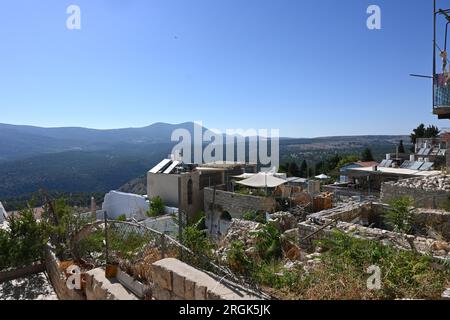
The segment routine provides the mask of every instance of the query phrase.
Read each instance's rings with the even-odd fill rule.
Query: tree
[[[291,177],[298,177],[300,175],[300,171],[298,166],[296,162],[294,162],[294,161],[290,163],[288,169],[288,176]]]
[[[354,155],[350,155],[342,158],[340,162],[338,163],[337,168],[340,169],[348,164],[352,163],[357,162],[359,161],[359,157]]]
[[[427,126],[426,128],[424,124],[420,124],[416,129],[414,129],[410,136],[411,140],[411,142],[415,145],[417,141],[417,139],[424,138],[434,138],[439,136],[440,132],[440,131],[436,126],[432,125]]]
[[[398,152],[401,153],[406,153],[405,150],[403,142],[403,140],[400,140],[400,142],[398,148]]]
[[[361,156],[361,161],[366,162],[370,161],[374,161],[374,156],[373,158],[372,152],[370,148],[367,148],[363,150]]]
[[[300,166],[300,172],[299,176],[302,178],[307,178],[308,174],[308,168],[306,160],[303,160]]]

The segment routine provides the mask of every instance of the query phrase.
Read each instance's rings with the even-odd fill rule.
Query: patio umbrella
[[[262,173],[262,172],[257,174],[250,178],[240,181],[236,183],[249,187],[256,188],[275,188],[279,186],[287,183],[287,181],[276,177],[269,173]]]
[[[332,178],[324,174],[322,174],[317,176],[314,178],[321,180],[326,180]]]

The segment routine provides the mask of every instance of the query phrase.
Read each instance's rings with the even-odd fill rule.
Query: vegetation
[[[60,198],[51,202],[51,208],[47,206],[42,218],[42,224],[50,241],[56,248],[56,253],[61,259],[71,258],[70,248],[71,244],[72,236],[76,234],[86,225],[91,222],[93,218],[90,215],[86,216],[82,216],[66,203],[66,199]]]
[[[264,287],[274,295],[284,299],[344,300],[377,299],[438,299],[448,284],[450,277],[450,269],[447,265],[437,263],[430,257],[417,254],[411,251],[400,250],[384,245],[379,242],[354,238],[350,235],[335,231],[330,237],[317,243],[324,251],[320,259],[320,263],[307,272],[301,265],[287,270],[280,259],[264,260],[256,262],[247,255],[242,244],[238,242],[231,245],[228,261],[233,270],[252,275],[252,279]],[[369,266],[378,266],[381,271],[381,290],[368,290],[367,281],[370,276],[367,272]]]
[[[402,139],[401,141],[400,139],[400,142],[398,148],[398,152],[401,153],[406,153],[405,150],[404,144]]]
[[[117,221],[122,221],[122,222],[127,220],[126,217],[126,216],[127,215],[123,214],[117,217]]]
[[[194,224],[186,226],[183,230],[182,237],[182,243],[197,255],[206,256],[211,256],[211,251],[214,247],[213,243],[212,243],[208,237],[207,232],[203,227],[202,229],[202,223],[204,226],[204,222],[201,218],[199,221]]]
[[[247,256],[245,252],[245,248],[243,243],[238,241],[233,241],[230,245],[230,249],[227,255],[227,261],[230,268],[236,272],[245,275],[250,276],[250,272],[253,268],[253,263],[251,259]]]
[[[271,224],[265,224],[262,228],[255,233],[256,244],[255,247],[259,256],[265,261],[271,261],[276,259],[280,259],[282,255],[281,246],[281,235],[279,231],[276,227]]]
[[[410,234],[413,230],[414,218],[413,209],[414,211],[413,205],[414,203],[412,198],[406,197],[400,197],[402,198],[395,199],[389,202],[391,208],[384,216],[387,225],[391,227],[393,231],[406,234]]]
[[[249,211],[249,212],[244,213],[243,218],[243,220],[252,221],[264,224],[266,223],[266,217],[264,212]]]
[[[23,209],[18,216],[11,217],[8,219],[9,227],[7,230],[0,229],[0,270],[16,267],[20,267],[28,265],[41,259],[46,238],[43,226],[36,221],[34,217],[34,213],[32,209]]]
[[[416,129],[414,129],[410,136],[411,140],[412,143],[415,144],[418,138],[434,138],[439,136],[440,132],[440,131],[436,126],[432,125],[427,126],[426,128],[424,124],[420,124]]]
[[[152,198],[150,202],[150,208],[148,212],[147,211],[147,216],[152,217],[157,217],[165,214],[165,206],[163,201],[161,197],[157,196],[156,197]]]
[[[370,161],[374,161],[374,156],[373,158],[372,150],[369,148],[365,148],[362,152],[361,157],[361,161],[366,162]]]
[[[151,242],[152,238],[151,234],[141,234],[135,231],[124,231],[113,225],[108,229],[108,243],[111,260],[135,260],[144,250],[145,246]],[[104,230],[98,230],[91,233],[79,243],[78,248],[81,256],[89,261],[97,264],[105,261],[105,243],[104,245],[105,235]]]

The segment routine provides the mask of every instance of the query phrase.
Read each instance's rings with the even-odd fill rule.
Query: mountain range
[[[83,192],[88,194],[97,192],[101,193],[120,188],[123,184],[133,185],[133,179],[144,176],[149,169],[170,153],[176,142],[171,142],[171,134],[176,129],[186,129],[193,135],[194,123],[187,122],[179,124],[156,123],[146,127],[104,130],[71,127],[59,128],[47,128],[4,124],[0,124],[0,201],[30,195],[40,189],[70,193]],[[382,158],[386,152],[395,152],[395,146],[401,140],[408,141],[408,136],[356,136],[348,137],[300,138],[302,139],[286,138],[280,139],[280,153],[281,161],[288,159],[304,159],[310,162],[319,161],[334,153],[353,154],[360,152],[364,148],[370,146],[376,158]]]

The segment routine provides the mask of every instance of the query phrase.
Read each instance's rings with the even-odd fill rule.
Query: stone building
[[[147,189],[149,200],[157,196],[161,197],[166,206],[174,207],[178,208],[187,214],[188,219],[193,219],[199,212],[204,210],[203,192],[206,187],[220,186],[225,187],[230,184],[233,176],[245,173],[255,173],[257,169],[257,164],[233,163],[219,163],[205,164],[200,166],[195,164],[186,164],[173,160],[165,159],[147,173]]]

